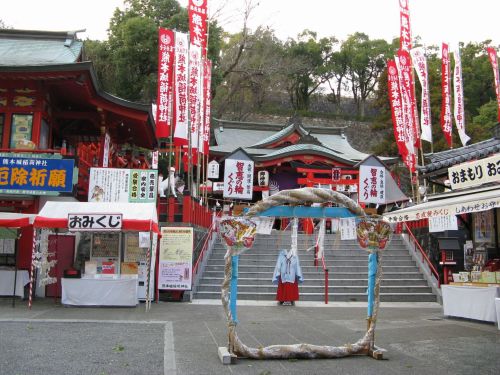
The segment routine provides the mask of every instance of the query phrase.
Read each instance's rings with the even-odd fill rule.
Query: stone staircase
[[[355,240],[341,241],[339,235],[327,234],[325,240],[325,262],[329,272],[329,301],[366,301],[368,253],[360,248]],[[291,243],[290,232],[273,231],[271,235],[258,235],[252,248],[240,256],[238,282],[238,300],[274,300],[277,286],[273,285],[271,281],[279,249],[289,248]],[[383,278],[381,286],[380,300],[384,302],[436,302],[436,296],[416,265],[399,235],[394,235],[392,241],[383,253],[382,262]],[[299,286],[301,301],[324,301],[324,274],[320,261],[318,267],[314,266],[314,251],[303,251],[315,243],[314,236],[299,234],[298,240],[299,258],[305,282]],[[194,294],[194,299],[220,299],[220,288],[224,275],[224,256],[226,251],[222,243],[217,239],[199,284]]]

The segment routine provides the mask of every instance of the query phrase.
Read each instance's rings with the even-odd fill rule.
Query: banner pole
[[[32,304],[34,284],[34,262],[36,247],[36,236],[37,232],[36,228],[33,228],[33,232],[32,253],[31,260],[30,281],[29,294],[28,303],[28,307],[31,311]]]

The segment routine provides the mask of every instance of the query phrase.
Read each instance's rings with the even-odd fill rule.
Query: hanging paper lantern
[[[387,245],[390,241],[392,232],[390,225],[386,222],[379,219],[367,218],[357,222],[356,227],[357,239],[360,246],[368,251],[373,252],[384,250]]]

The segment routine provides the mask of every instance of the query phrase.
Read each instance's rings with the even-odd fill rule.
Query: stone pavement
[[[434,303],[382,303],[377,324],[376,345],[387,350],[383,360],[376,360],[365,356],[320,360],[270,360],[264,361],[240,359],[234,365],[222,365],[217,354],[218,347],[227,344],[227,331],[225,317],[219,302],[209,301],[198,301],[191,303],[162,302],[152,305],[150,312],[145,312],[144,305],[133,308],[86,308],[64,307],[50,299],[35,299],[32,311],[27,309],[26,302],[17,300],[13,309],[10,298],[0,298],[0,375],[42,375],[75,374],[109,375],[156,374],[188,375],[249,374],[267,375],[284,374],[472,374],[500,374],[500,332],[495,325],[481,322],[443,317],[441,306]],[[346,303],[334,302],[329,304],[298,302],[296,306],[278,306],[271,302],[257,301],[239,301],[237,333],[244,344],[255,347],[282,344],[306,343],[337,346],[356,341],[365,333],[366,304],[362,303]]]

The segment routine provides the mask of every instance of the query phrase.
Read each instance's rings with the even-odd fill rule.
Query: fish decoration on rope
[[[238,255],[242,253],[253,246],[253,244],[257,230],[257,224],[249,219],[240,217],[229,217],[221,219],[219,226],[219,232],[231,256]]]
[[[359,246],[371,253],[384,250],[390,241],[392,232],[389,223],[375,217],[368,217],[357,221],[356,226],[356,233]]]

